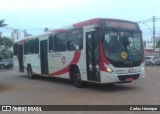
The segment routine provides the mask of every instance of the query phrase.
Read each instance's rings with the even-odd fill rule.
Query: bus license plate
[[[133,78],[126,78],[125,82],[126,81],[133,81]]]

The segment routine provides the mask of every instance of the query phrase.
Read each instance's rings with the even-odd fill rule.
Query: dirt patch
[[[17,88],[15,87],[17,86],[6,83],[1,83],[0,81],[0,93],[6,91],[11,91],[15,89]]]

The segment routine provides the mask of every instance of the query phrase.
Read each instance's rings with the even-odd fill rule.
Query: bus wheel
[[[74,68],[76,69],[73,69],[72,73],[71,76],[72,74],[72,79],[75,86],[79,88],[80,88],[84,87],[84,83],[85,82],[81,81],[81,77],[80,72],[78,68]]]
[[[28,66],[27,70],[28,76],[30,79],[33,79],[32,69],[31,66]]]

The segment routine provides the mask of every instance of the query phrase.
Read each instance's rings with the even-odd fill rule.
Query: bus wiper
[[[124,45],[127,50],[127,46],[129,46],[130,42],[129,44],[129,40],[127,34],[124,33],[122,39],[122,41],[121,41]]]
[[[117,31],[115,30],[112,31],[115,32],[119,35],[121,43],[123,44],[126,50],[127,50],[127,45],[128,47],[130,43],[129,42],[127,34],[124,33],[123,36]]]

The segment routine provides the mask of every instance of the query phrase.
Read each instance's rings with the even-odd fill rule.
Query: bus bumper
[[[116,83],[120,82],[119,83],[124,82],[128,83],[126,82],[131,82],[138,79],[143,79],[145,76],[145,72],[143,71],[134,73],[126,74],[122,74],[110,73],[102,71],[101,72],[101,83],[105,84],[106,83]]]

